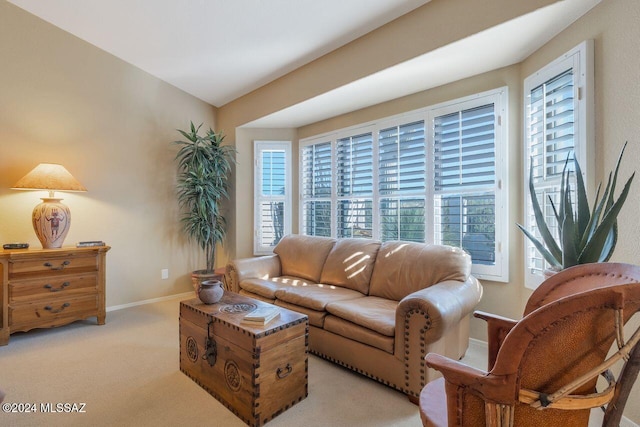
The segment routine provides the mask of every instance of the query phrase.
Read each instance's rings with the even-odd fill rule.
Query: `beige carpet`
[[[98,326],[92,321],[78,322],[61,328],[12,334],[8,347],[0,347],[0,386],[7,394],[5,402],[36,403],[39,409],[40,403],[85,403],[85,413],[45,413],[0,414],[0,426],[164,426],[195,425],[229,427],[246,425],[179,370],[178,307],[178,299],[109,312],[106,325]],[[311,355],[309,365],[309,396],[270,422],[267,426],[421,426],[417,406],[411,404],[403,394]]]
[[[55,329],[34,331],[12,335],[8,346],[0,347],[0,386],[6,393],[5,403],[31,403],[40,410],[40,403],[85,404],[83,413],[0,413],[0,426],[170,426],[193,425],[220,427],[240,427],[246,425],[179,370],[178,310],[180,297],[171,300],[109,312],[106,325],[98,326],[90,320]],[[412,405],[402,393],[311,355],[309,361],[309,396],[268,423],[269,427],[356,427],[421,426],[417,405]],[[463,362],[475,367],[486,368],[486,347],[473,341]],[[590,425],[598,425],[602,415],[596,414]]]

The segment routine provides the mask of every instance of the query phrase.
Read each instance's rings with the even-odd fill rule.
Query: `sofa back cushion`
[[[370,295],[381,297],[398,301],[412,293],[440,282],[448,280],[464,281],[469,277],[471,266],[471,257],[462,249],[448,246],[396,241],[382,243],[376,259],[370,285]]]
[[[358,291],[366,295],[369,291],[369,284],[375,261],[380,246],[380,242],[361,238],[345,238],[337,240],[334,246],[328,256],[324,265],[320,279],[320,283],[339,286]]]
[[[281,272],[283,276],[290,276],[297,277],[319,283],[321,272],[327,256],[333,247],[336,239],[325,237],[298,235],[292,234],[283,237],[273,250],[279,256],[281,265]]]

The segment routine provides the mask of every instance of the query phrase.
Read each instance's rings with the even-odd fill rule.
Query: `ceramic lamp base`
[[[32,218],[34,230],[44,249],[61,247],[70,227],[70,209],[60,201],[63,199],[55,198],[42,198],[42,202],[34,208]]]

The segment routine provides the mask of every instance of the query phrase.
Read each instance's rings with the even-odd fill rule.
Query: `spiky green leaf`
[[[604,214],[602,220],[596,229],[592,237],[589,241],[580,255],[580,263],[598,262],[601,258],[605,244],[608,238],[609,234],[616,224],[617,217],[628,195],[635,173],[633,173],[625,185],[619,197],[613,204]]]
[[[578,161],[574,157],[574,161],[576,177],[576,204],[577,224],[576,231],[579,236],[583,236],[588,226],[590,218],[590,209],[582,172]]]
[[[556,261],[556,263],[560,263],[562,258],[562,254],[559,246],[550,231],[545,221],[544,215],[537,199],[534,185],[533,172],[533,162],[531,160],[529,182],[529,188],[536,224],[540,234],[549,252]],[[531,239],[528,235],[532,234],[527,232],[524,234]],[[538,240],[534,238],[534,240]]]
[[[561,262],[552,255],[547,249],[543,243],[539,241],[536,237],[521,225],[520,224],[516,224],[519,228],[530,240],[546,261],[552,266],[561,268],[562,266]]]

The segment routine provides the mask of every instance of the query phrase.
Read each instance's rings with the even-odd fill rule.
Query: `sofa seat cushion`
[[[275,292],[280,289],[287,288],[291,286],[306,286],[309,284],[316,284],[296,277],[280,276],[282,277],[275,277],[267,279],[258,279],[256,278],[246,279],[240,282],[239,287],[243,290],[272,300],[276,299]]]
[[[324,320],[327,315],[327,311],[318,311],[285,302],[280,300],[275,300],[274,304],[281,307],[304,314],[308,316],[309,324],[316,327],[321,328],[324,326]]]
[[[290,234],[283,237],[278,243],[274,249],[274,253],[278,255],[280,259],[282,275],[298,277],[315,282],[319,282],[322,269],[328,255],[335,243],[335,239],[326,237],[312,236]]]
[[[332,315],[328,315],[325,319],[324,330],[328,331],[341,336],[379,349],[391,354],[393,354],[394,346],[394,338],[380,334],[370,329],[362,327],[348,321]]]
[[[337,240],[331,251],[330,251],[323,268],[320,279],[320,283],[331,284],[355,290],[367,295],[369,291],[369,284],[377,253],[380,247],[380,242],[369,239],[361,238],[345,238]]]
[[[276,290],[275,295],[277,299],[288,303],[312,309],[318,311],[324,311],[327,304],[338,301],[363,298],[364,295],[356,291],[331,285],[321,284],[309,284],[305,286],[290,286]]]
[[[391,337],[395,337],[395,315],[398,302],[377,297],[368,296],[363,298],[333,302],[327,305],[326,310],[331,314],[355,324],[371,330],[385,336]]]

